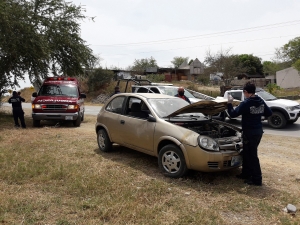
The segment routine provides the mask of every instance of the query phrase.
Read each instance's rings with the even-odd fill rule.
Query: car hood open
[[[167,116],[168,117],[173,117],[180,114],[189,113],[202,113],[208,115],[212,115],[217,114],[226,110],[227,108],[227,99],[221,98],[217,98],[214,100],[206,100],[197,102],[186,106],[174,112]],[[239,105],[240,102],[239,101],[235,101],[232,103],[234,107],[235,106]]]

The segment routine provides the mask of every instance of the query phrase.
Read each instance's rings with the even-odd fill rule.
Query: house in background
[[[290,67],[276,72],[276,84],[282,88],[295,88],[300,87],[300,72],[292,67]]]
[[[188,80],[193,81],[197,79],[198,77],[204,73],[204,65],[200,62],[198,58],[197,58],[189,65],[186,61],[181,64],[177,70],[177,80]]]
[[[173,81],[188,80],[192,81],[196,80],[198,76],[202,75],[204,71],[204,65],[196,58],[190,65],[185,61],[177,68],[159,68],[155,67],[147,68],[146,67],[145,74],[162,74],[165,76],[165,80],[169,82]]]

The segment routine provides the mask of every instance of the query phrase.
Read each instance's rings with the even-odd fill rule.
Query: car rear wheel
[[[158,163],[161,170],[164,174],[165,175],[169,177],[176,178],[182,177],[187,171],[188,170],[186,164],[184,156],[181,150],[176,146],[172,144],[170,144],[165,146],[160,150],[158,159]]]
[[[283,128],[285,125],[286,127],[287,122],[286,118],[284,116],[281,112],[276,112],[276,111],[269,117],[268,118],[268,122],[271,127],[278,129]]]
[[[100,150],[104,152],[108,152],[112,150],[112,142],[111,142],[107,133],[104,129],[100,129],[97,133],[97,139],[98,145]]]
[[[40,125],[40,120],[33,120],[33,127],[39,127]]]

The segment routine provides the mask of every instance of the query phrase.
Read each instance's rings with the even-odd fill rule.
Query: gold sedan
[[[241,129],[221,121],[213,120],[210,116],[225,110],[227,102],[205,101],[201,101],[191,104],[180,98],[161,94],[139,93],[125,93],[112,96],[102,108],[98,114],[95,127],[97,135],[98,145],[101,151],[107,152],[112,150],[114,143],[154,156],[158,157],[158,164],[162,172],[167,176],[177,178],[183,176],[189,169],[206,172],[222,171],[232,169],[241,166],[242,161],[240,155],[242,148]]]

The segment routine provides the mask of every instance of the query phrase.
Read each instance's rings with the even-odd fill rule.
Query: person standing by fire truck
[[[26,126],[24,118],[24,112],[22,108],[21,102],[25,102],[25,99],[20,96],[16,91],[13,91],[13,96],[9,98],[8,103],[12,104],[13,118],[14,116],[15,127],[20,127],[19,120],[20,119],[21,124],[22,128],[26,128]]]

